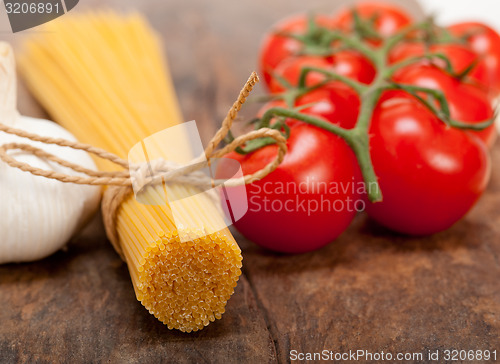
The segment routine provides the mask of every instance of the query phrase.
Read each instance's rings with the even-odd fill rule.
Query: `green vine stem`
[[[307,66],[308,67],[303,67],[300,74],[297,88],[300,90],[306,88],[306,81],[308,74],[313,72],[322,74],[328,77],[327,82],[334,80],[340,81],[354,89],[358,94],[362,94],[368,86],[357,81],[342,75],[317,67]],[[320,84],[325,85],[325,81]]]
[[[497,115],[496,111],[491,119],[478,123],[471,124],[452,119],[450,115],[449,105],[443,92],[439,90],[426,88],[413,85],[410,85],[393,83],[385,89],[388,90],[402,90],[410,94],[418,100],[435,114],[443,122],[451,127],[467,130],[480,131],[490,126],[495,122]],[[423,93],[430,96],[430,100],[427,100],[418,94]],[[438,110],[432,103],[433,100],[437,101],[439,108]]]
[[[355,129],[345,129],[310,115],[306,115],[295,110],[275,107],[266,111],[262,117],[260,126],[265,127],[269,127],[272,119],[277,116],[290,118],[302,121],[311,125],[317,126],[343,138],[352,149],[358,160],[359,166],[365,182],[367,189],[369,199],[373,202],[377,202],[382,200],[382,196],[376,175],[371,160],[371,156],[369,152],[369,138],[368,133],[363,129],[369,127],[369,120],[371,116],[365,121],[360,119],[361,125],[359,121]],[[371,104],[375,105],[379,97],[375,94],[370,96],[371,102],[364,103],[367,105]],[[370,187],[375,185],[375,189]]]

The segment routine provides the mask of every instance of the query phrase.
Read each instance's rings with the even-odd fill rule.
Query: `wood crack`
[[[282,350],[279,343],[279,333],[277,329],[274,324],[272,324],[267,311],[259,297],[258,293],[253,284],[252,280],[244,267],[242,269],[242,274],[245,278],[255,299],[258,308],[262,314],[264,320],[266,324],[266,328],[273,343],[275,357],[278,364],[279,362],[279,358],[283,356]]]

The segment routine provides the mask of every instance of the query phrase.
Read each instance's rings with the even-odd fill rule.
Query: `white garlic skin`
[[[52,180],[13,168],[0,160],[0,263],[25,262],[42,259],[52,254],[64,246],[98,208],[101,195],[101,187],[80,185]],[[94,162],[86,152],[31,141],[27,139],[0,132],[0,145],[13,142],[30,144],[69,161],[90,169],[97,170]],[[20,116],[10,126],[43,136],[57,137],[76,141],[73,135],[59,125],[49,121]],[[74,175],[79,174],[68,169],[21,151],[9,151],[17,160],[37,167]]]

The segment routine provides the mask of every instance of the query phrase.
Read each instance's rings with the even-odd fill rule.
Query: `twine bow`
[[[188,163],[186,168],[181,168],[173,162],[164,160],[157,160],[148,163],[131,165],[125,160],[116,155],[105,150],[88,144],[56,138],[42,136],[8,126],[0,123],[0,131],[46,144],[51,144],[83,151],[109,161],[123,168],[123,171],[94,171],[65,160],[34,146],[23,143],[10,143],[0,146],[0,159],[11,167],[39,176],[64,182],[85,185],[103,185],[110,186],[104,194],[102,202],[103,219],[107,235],[117,252],[123,257],[115,224],[119,208],[124,199],[133,192],[132,188],[133,182],[139,189],[147,185],[164,182],[171,183],[175,182],[186,183],[200,187],[205,186],[208,177],[199,170],[203,168],[209,163],[211,159],[220,158],[251,140],[264,137],[274,138],[278,147],[276,158],[260,170],[253,174],[229,180],[223,185],[232,186],[247,184],[263,178],[276,169],[283,160],[287,150],[286,139],[278,130],[267,128],[261,128],[235,138],[231,143],[220,149],[215,150],[228,133],[242,106],[255,85],[259,81],[257,73],[253,72],[240,92],[238,98],[232,105],[222,123],[221,127],[210,141],[203,154]],[[38,157],[59,164],[85,176],[77,176],[34,167],[26,163],[18,161],[8,154],[8,150],[22,150]],[[130,172],[131,168],[137,178],[132,180]],[[159,174],[163,175],[159,179],[154,177]]]

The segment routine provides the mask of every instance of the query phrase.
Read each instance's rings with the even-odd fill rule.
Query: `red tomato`
[[[405,68],[395,74],[393,78],[395,82],[439,90],[443,92],[448,102],[452,119],[464,122],[473,123],[481,122],[491,119],[494,113],[489,100],[487,93],[483,90],[473,85],[461,82],[452,77],[437,67],[430,65],[417,65]],[[496,134],[494,124],[486,129],[476,133],[489,147],[493,144]]]
[[[288,81],[291,85],[296,86],[298,83],[301,71],[305,67],[318,67],[330,71],[334,71],[332,66],[325,57],[303,56],[289,58],[284,60],[277,66],[270,79],[269,88],[269,93],[279,93],[285,91],[285,88],[278,79],[280,77]],[[315,85],[321,82],[325,79],[324,75],[314,72],[312,72],[307,75],[306,81],[306,85],[309,86]]]
[[[451,64],[455,74],[459,74],[463,72],[472,65],[476,64],[473,69],[469,72],[467,76],[470,80],[486,90],[489,90],[489,79],[487,69],[485,63],[481,62],[477,54],[468,46],[460,44],[440,44],[432,45],[428,51],[424,43],[417,42],[399,43],[390,53],[388,61],[392,64],[407,59],[418,56],[422,56],[428,52],[435,54],[441,54],[447,57]],[[435,58],[432,62],[440,67],[444,69],[446,65],[442,60]],[[420,64],[429,64],[429,61],[423,60]]]
[[[322,87],[312,91],[298,98],[295,102],[295,107],[302,107],[307,105],[311,105],[299,111],[303,113],[321,117],[330,122],[347,129],[353,128],[356,124],[359,112],[360,104],[360,99],[356,92],[344,84],[337,82],[333,82]],[[279,100],[274,100],[264,105],[259,112],[257,117],[261,118],[266,110],[275,107],[286,107],[285,101]],[[295,120],[288,120],[287,123],[292,124],[296,122]]]
[[[360,104],[360,99],[356,92],[347,86],[337,82],[312,91],[297,99],[296,106],[312,105],[300,111],[303,113],[319,116],[327,120],[344,128],[349,129],[355,127],[359,112]]]
[[[354,28],[353,10],[357,12],[361,20],[369,21],[374,18],[373,29],[383,37],[388,37],[394,34],[411,23],[412,21],[411,17],[402,9],[390,4],[379,2],[373,2],[369,1],[358,3],[353,7],[345,9],[338,13],[333,22],[333,26],[348,32],[352,32]],[[370,43],[375,45],[381,42],[372,39]]]
[[[455,36],[466,37],[467,42],[476,53],[482,57],[482,63],[484,63],[487,70],[490,85],[494,98],[500,94],[500,35],[489,27],[480,23],[469,22],[465,23],[460,23],[450,26],[449,29]]]
[[[327,131],[304,123],[295,123],[290,126],[291,132],[288,142],[288,152],[279,167],[263,179],[247,185],[248,212],[234,224],[242,234],[262,247],[275,251],[287,253],[301,253],[316,250],[331,242],[345,230],[354,218],[359,198],[356,189],[355,177],[357,169],[353,153],[343,140]],[[233,152],[227,156],[240,162],[244,174],[251,174],[261,169],[275,158],[278,146],[271,145],[244,156]],[[224,177],[225,164],[222,160],[218,167],[218,178]]]
[[[304,44],[297,40],[279,33],[294,33],[303,35],[308,31],[309,15],[301,14],[286,19],[276,24],[271,32],[264,37],[259,58],[260,69],[266,83],[269,86],[272,74],[279,63],[285,59],[296,55],[300,52],[304,50]],[[331,21],[329,17],[317,15],[315,18],[317,25],[324,27],[331,28]]]
[[[473,134],[452,128],[448,128],[424,106],[413,98],[385,100],[377,107],[374,113],[370,130],[370,145],[372,159],[383,195],[383,201],[378,203],[368,203],[366,210],[369,215],[381,224],[393,230],[407,234],[418,235],[432,234],[447,229],[466,214],[484,191],[489,180],[491,165],[487,150],[482,142]]]
[[[304,67],[316,67],[348,77],[360,82],[367,84],[372,82],[376,73],[375,69],[370,61],[357,52],[351,51],[341,51],[331,56],[327,57],[301,56],[286,59],[281,62],[275,70],[274,75],[278,76],[288,81],[292,86],[297,86],[301,72]],[[325,75],[315,72],[308,73],[306,85],[311,86],[319,83],[325,79]],[[277,93],[285,91],[285,89],[276,77],[272,77],[269,88],[271,93]]]

